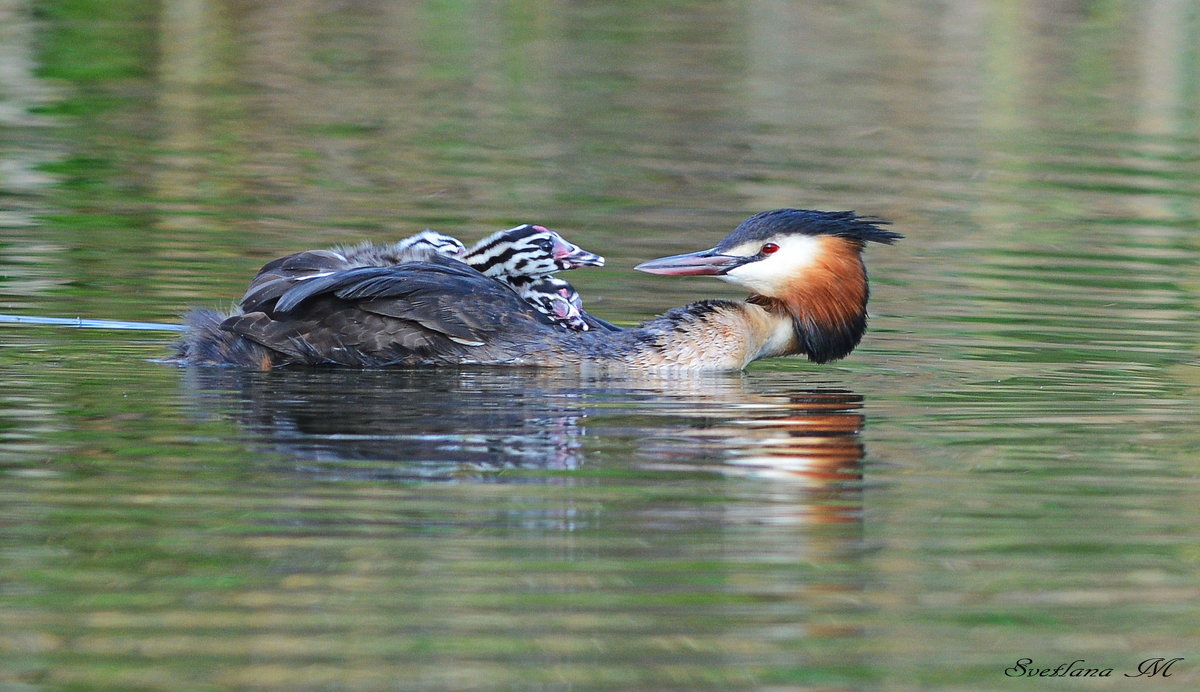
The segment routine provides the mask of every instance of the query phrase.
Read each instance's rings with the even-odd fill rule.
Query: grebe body
[[[632,329],[572,331],[560,326],[525,300],[507,284],[437,252],[419,261],[318,272],[292,284],[270,301],[251,302],[249,310],[227,317],[208,311],[193,313],[180,348],[180,361],[191,363],[219,363],[261,368],[295,365],[370,368],[402,366],[505,365],[524,366],[593,366],[611,368],[689,370],[737,370],[760,358],[801,354],[820,364],[847,356],[859,342],[866,327],[867,277],[861,254],[867,242],[891,244],[902,236],[881,227],[887,222],[853,213],[783,209],[752,215],[713,249],[649,261],[635,268],[659,275],[713,275],[752,291],[747,301],[708,300],[677,308]]]

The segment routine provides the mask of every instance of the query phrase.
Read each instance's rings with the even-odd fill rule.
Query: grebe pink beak
[[[758,258],[719,254],[715,248],[702,251],[677,255],[646,261],[634,267],[633,269],[653,274],[675,276],[721,275]]]

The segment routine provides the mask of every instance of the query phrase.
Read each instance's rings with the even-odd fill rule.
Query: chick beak
[[[564,300],[556,300],[551,300],[551,308],[554,315],[557,320],[562,321],[567,319],[571,316],[572,310],[570,303]]]
[[[586,251],[570,243],[563,241],[556,244],[554,251],[555,259],[562,269],[570,269],[588,266],[594,266],[599,267],[604,265],[604,258],[599,255]]]
[[[720,254],[714,249],[702,251],[665,257],[644,262],[634,267],[635,270],[661,275],[678,276],[721,275],[755,258]]]

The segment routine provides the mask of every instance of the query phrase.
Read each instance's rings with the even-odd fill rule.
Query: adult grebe
[[[261,309],[220,319],[214,312],[194,313],[180,347],[180,361],[191,363],[216,363],[265,368],[294,365],[359,367],[484,365],[585,366],[643,369],[737,370],[765,356],[804,355],[818,364],[842,358],[852,351],[865,332],[868,282],[861,254],[866,242],[893,243],[903,236],[880,227],[887,222],[846,212],[780,209],[751,216],[713,249],[649,261],[635,269],[663,275],[713,275],[753,291],[746,301],[708,300],[677,308],[634,329],[566,331],[519,297],[510,287],[458,261],[434,254],[426,260],[381,267],[367,266],[329,272],[296,283]]]

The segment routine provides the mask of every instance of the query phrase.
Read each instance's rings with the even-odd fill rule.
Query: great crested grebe
[[[849,355],[865,332],[868,282],[861,254],[866,242],[893,243],[903,236],[880,227],[887,222],[850,213],[781,209],[753,215],[711,250],[651,260],[635,269],[662,275],[713,275],[752,291],[747,301],[707,300],[676,308],[633,329],[570,331],[558,327],[504,284],[453,259],[434,254],[426,260],[386,266],[364,266],[329,272],[295,283],[275,300],[223,320],[211,311],[193,314],[180,347],[180,360],[190,363],[218,363],[264,368],[292,365],[357,367],[485,365],[571,366],[685,370],[737,370],[760,358],[801,354],[821,364]]]

